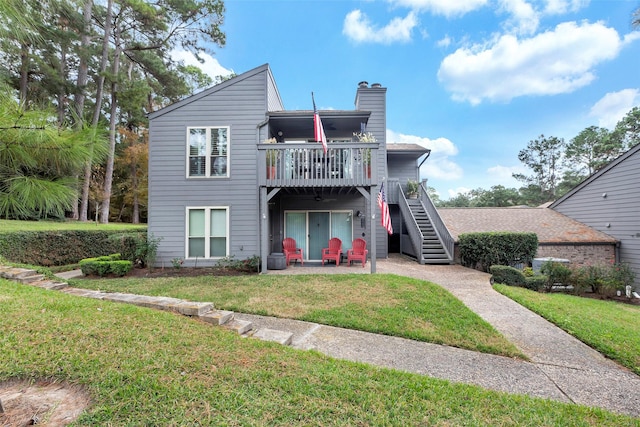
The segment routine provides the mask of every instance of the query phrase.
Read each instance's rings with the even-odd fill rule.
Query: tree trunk
[[[90,29],[92,14],[93,0],[85,0],[83,11],[83,28],[81,36],[80,54],[78,69],[75,98],[76,128],[80,131],[84,126],[84,108],[86,96],[86,87],[88,80],[88,67],[87,52],[90,42]],[[80,219],[80,211],[84,210],[84,216],[83,221],[87,220],[88,203],[84,204],[83,209],[79,209],[77,197],[74,206],[73,219]]]
[[[28,89],[28,78],[30,65],[29,56],[29,46],[26,42],[21,45],[21,51],[20,55],[21,59],[20,72],[19,89],[20,103],[26,108]]]
[[[132,180],[133,203],[132,220],[132,224],[139,224],[139,201],[138,192],[139,190],[137,172],[137,167],[135,162],[132,162],[131,168]]]
[[[57,107],[58,125],[62,125],[65,121],[65,115],[67,100],[65,85],[59,85],[57,97],[58,99]],[[61,47],[60,58],[59,76],[62,82],[67,81],[67,68],[66,64],[67,56],[66,47],[63,42]]]
[[[120,40],[120,31],[117,25],[114,25],[114,37],[115,49],[111,72],[113,80],[111,84],[111,99],[109,129],[109,141],[110,143],[107,161],[103,191],[103,199],[101,209],[101,223],[105,224],[109,222],[110,202],[112,189],[116,139],[116,129],[118,109],[117,106],[117,94],[118,88],[117,81],[119,72],[121,51]]]
[[[112,18],[113,0],[108,0],[107,5],[106,15],[104,23],[104,33],[101,58],[97,82],[96,99],[92,121],[92,128],[97,127],[100,116],[104,87],[105,73],[108,63],[108,57],[112,24]],[[92,160],[89,160],[85,166],[81,201],[80,216],[80,221],[87,221],[87,216],[92,166]],[[85,3],[85,11],[87,10]]]

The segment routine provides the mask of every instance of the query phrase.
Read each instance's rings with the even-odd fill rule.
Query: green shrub
[[[491,232],[493,233],[468,233],[459,235],[459,246],[461,261],[462,265],[488,272],[491,265],[514,265],[519,263],[530,264],[537,251],[538,243],[537,235],[533,233]]]
[[[531,276],[525,277],[525,282],[524,287],[531,290],[538,291],[544,289],[546,285],[548,280],[547,276],[543,275],[535,275]]]
[[[0,233],[0,255],[12,262],[46,266],[56,266],[76,264],[79,260],[108,254],[116,252],[124,252],[118,243],[111,238],[114,235],[122,235],[122,232],[99,230],[67,230],[63,231],[31,231]]]
[[[544,288],[547,292],[551,292],[553,285],[562,285],[567,286],[571,284],[571,280],[572,270],[562,263],[551,261],[544,262],[541,267],[541,273],[548,277]]]
[[[236,259],[234,255],[222,258],[218,260],[216,266],[220,268],[239,271],[254,272],[258,272],[261,264],[261,260],[259,256],[255,255],[246,259],[242,260]]]
[[[110,272],[116,276],[120,277],[126,275],[133,267],[133,263],[128,260],[119,260],[117,261],[112,261],[109,263],[110,267]]]
[[[521,271],[515,268],[509,266],[497,265],[492,265],[490,268],[490,272],[492,275],[493,282],[507,285],[512,286],[517,286],[521,287],[525,285],[525,277]]]
[[[576,268],[572,270],[571,283],[574,287],[576,293],[586,292],[590,291],[601,295],[610,296],[614,295],[617,291],[624,292],[626,286],[633,286],[635,275],[627,263],[622,263],[605,266],[601,266],[595,265]]]
[[[120,254],[113,254],[92,258],[83,259],[79,263],[81,271],[86,275],[96,275],[103,277],[109,274],[113,274],[117,276],[123,276],[131,270],[133,266],[132,262],[128,260],[120,260]]]

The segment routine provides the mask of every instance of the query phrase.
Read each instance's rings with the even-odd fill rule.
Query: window
[[[187,258],[215,258],[228,256],[228,208],[224,207],[208,207],[206,208],[187,208]]]
[[[188,156],[188,177],[228,177],[229,127],[202,127],[200,128],[188,128],[187,132]]]

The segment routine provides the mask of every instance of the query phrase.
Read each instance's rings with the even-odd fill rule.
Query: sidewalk
[[[240,333],[270,339],[269,334],[276,334],[274,340],[302,350],[315,350],[332,357],[415,373],[457,382],[477,385],[488,389],[604,408],[614,412],[640,417],[640,377],[621,367],[540,317],[493,290],[489,283],[489,275],[455,265],[435,266],[420,265],[402,256],[377,262],[378,273],[392,273],[430,281],[443,286],[515,344],[520,350],[530,358],[530,362],[434,344],[292,320],[235,313],[228,325]],[[68,292],[78,295],[149,306],[169,304],[173,307],[184,305],[180,310],[201,310],[205,303],[193,303],[164,298],[119,294],[112,294],[68,288]],[[368,273],[368,268],[339,266],[309,267],[292,266],[285,270],[274,270],[272,274],[303,274]],[[65,280],[77,276],[78,272],[57,274]],[[210,314],[203,314],[210,317],[211,323],[218,324],[218,318]]]

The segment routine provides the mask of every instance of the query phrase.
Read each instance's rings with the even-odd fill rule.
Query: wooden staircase
[[[418,257],[420,264],[450,264],[451,262],[445,250],[443,245],[438,236],[421,202],[417,199],[408,199],[407,201],[414,219],[423,236],[423,240],[421,244],[421,252]]]

